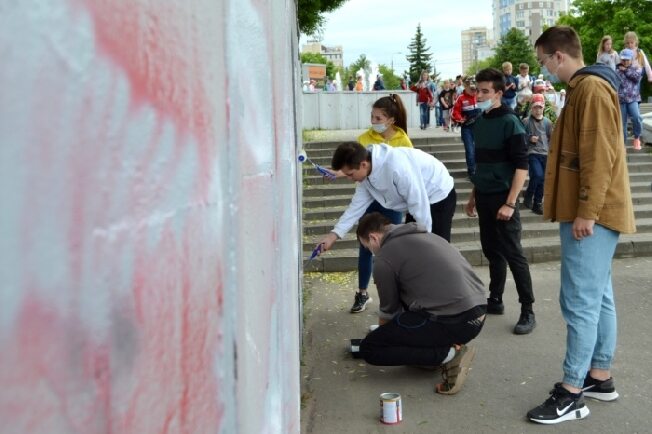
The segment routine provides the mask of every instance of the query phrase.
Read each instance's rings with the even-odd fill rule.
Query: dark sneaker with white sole
[[[363,294],[357,291],[355,295],[354,303],[350,310],[351,313],[358,313],[364,311],[366,308],[367,303],[372,301],[368,294]]]
[[[555,424],[566,421],[584,419],[590,412],[584,401],[583,393],[576,394],[572,394],[558,383],[555,386],[548,399],[542,404],[527,413],[527,418],[534,422],[544,424]]]
[[[615,401],[619,396],[615,388],[613,378],[610,378],[606,380],[596,380],[587,374],[582,390],[585,397],[603,401]]]
[[[592,378],[588,373],[584,380],[582,390],[585,397],[607,402],[616,400],[619,396],[618,392],[615,389],[614,382],[612,377],[606,380],[599,380]],[[561,386],[562,382],[557,382],[554,387]]]

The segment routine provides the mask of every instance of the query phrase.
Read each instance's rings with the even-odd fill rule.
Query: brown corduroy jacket
[[[598,224],[621,233],[635,233],[635,224],[623,134],[621,115],[617,92],[605,71],[594,66],[580,70],[568,83],[566,103],[553,131],[547,163],[544,186],[544,218],[562,222],[572,222],[577,217],[594,220]]]

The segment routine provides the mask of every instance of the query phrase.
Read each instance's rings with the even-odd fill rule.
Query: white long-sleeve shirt
[[[431,155],[418,149],[402,147],[393,148],[385,144],[377,144],[366,147],[371,153],[372,168],[370,175],[363,181],[358,184],[350,204],[335,226],[333,232],[341,238],[357,223],[371,203],[376,200],[385,208],[401,212],[408,212],[414,217],[415,221],[425,227],[428,231],[432,231],[432,220],[430,212],[430,204],[437,203],[446,198],[454,187],[454,181],[444,164]]]

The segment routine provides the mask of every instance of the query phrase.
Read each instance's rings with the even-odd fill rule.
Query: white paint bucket
[[[402,420],[402,407],[400,394],[396,393],[382,393],[380,396],[380,421],[384,424],[399,424]]]

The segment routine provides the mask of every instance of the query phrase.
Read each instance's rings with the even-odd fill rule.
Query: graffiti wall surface
[[[296,33],[294,1],[188,0],[23,0],[0,2],[0,182],[0,430],[3,434],[62,433],[290,433],[299,431],[299,244],[296,154],[295,90]]]

